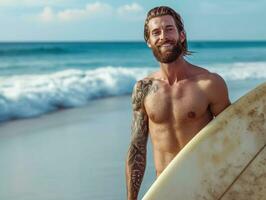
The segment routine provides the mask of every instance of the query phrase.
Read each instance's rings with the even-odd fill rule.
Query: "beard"
[[[162,63],[170,63],[175,61],[183,52],[183,48],[181,42],[179,40],[175,43],[171,41],[166,41],[161,44],[157,46],[152,46],[152,50],[154,55],[157,60],[158,61]],[[173,45],[174,46],[170,49],[163,51],[160,49],[163,44],[166,44],[164,43],[169,43]]]

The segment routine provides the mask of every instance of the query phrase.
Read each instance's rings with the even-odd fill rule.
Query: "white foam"
[[[61,108],[82,106],[92,99],[110,96],[116,96],[130,93],[136,81],[142,78],[153,70],[150,68],[139,68],[106,67],[93,70],[84,71],[71,69],[52,74],[38,75],[25,75],[6,77],[0,77],[0,121],[16,118],[32,117]]]
[[[207,67],[210,71],[215,72],[219,74],[226,80],[238,80],[257,79],[265,79],[266,77],[266,63],[264,62],[253,62],[245,63],[238,62],[234,63],[226,63],[216,64],[213,66],[207,66]]]

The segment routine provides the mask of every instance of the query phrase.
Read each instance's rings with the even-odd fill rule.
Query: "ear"
[[[151,48],[151,45],[149,40],[146,41],[148,42],[146,42],[148,47]]]
[[[180,33],[180,40],[182,44],[185,40],[186,38],[186,37],[185,33],[186,32],[182,31]]]

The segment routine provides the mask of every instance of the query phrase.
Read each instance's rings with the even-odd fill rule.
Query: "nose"
[[[163,41],[161,40],[166,40],[168,37],[166,31],[162,30],[160,36],[160,40]]]

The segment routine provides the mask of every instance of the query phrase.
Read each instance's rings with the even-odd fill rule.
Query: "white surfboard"
[[[154,183],[144,196],[142,200],[266,200],[266,82],[247,94],[234,103],[213,120],[196,135],[179,153],[172,161]]]

